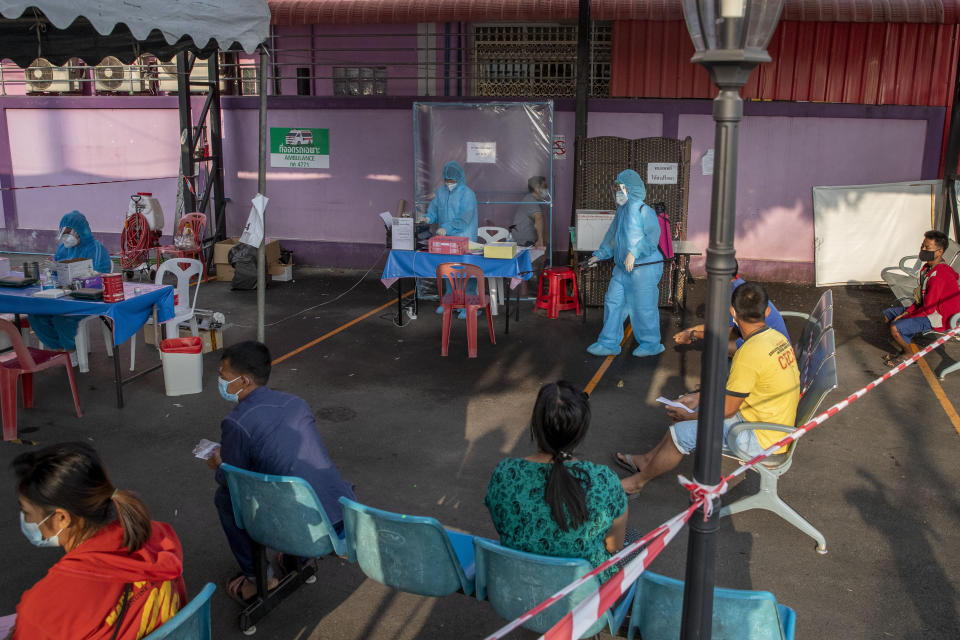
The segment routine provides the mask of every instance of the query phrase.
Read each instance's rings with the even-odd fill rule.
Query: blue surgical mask
[[[60,546],[58,536],[64,530],[62,529],[52,536],[45,539],[39,527],[54,514],[52,513],[38,523],[33,523],[25,521],[25,514],[21,510],[20,519],[21,531],[31,544],[38,547],[56,547]]]
[[[239,391],[235,393],[229,393],[227,390],[229,385],[243,376],[238,376],[232,380],[228,381],[219,376],[218,381],[218,387],[220,395],[225,400],[232,403],[239,403]]]

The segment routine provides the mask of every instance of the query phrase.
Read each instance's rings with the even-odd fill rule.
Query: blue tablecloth
[[[0,288],[0,313],[85,316],[98,315],[111,318],[114,326],[114,342],[118,345],[126,341],[138,331],[152,314],[153,306],[157,305],[158,321],[162,323],[174,317],[174,288],[169,285],[158,285],[141,283],[125,282],[124,287],[125,300],[115,303],[107,303],[100,301],[84,301],[65,296],[58,298],[33,297],[33,294],[39,290],[39,286],[26,287],[22,289],[12,288]],[[138,286],[142,290],[139,295],[134,292]]]
[[[533,271],[529,250],[520,251],[513,259],[503,259],[485,258],[481,255],[469,254],[457,255],[434,254],[425,252],[403,251],[390,251],[381,279],[385,286],[390,286],[397,278],[406,277],[435,278],[437,266],[442,263],[459,262],[472,264],[480,267],[488,278],[502,277],[512,279],[511,287],[515,287],[522,280],[531,279]]]

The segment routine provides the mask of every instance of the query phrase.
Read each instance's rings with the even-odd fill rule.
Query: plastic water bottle
[[[53,276],[49,269],[45,269],[41,275],[40,279],[41,283],[41,289],[46,290],[55,288],[55,284]]]

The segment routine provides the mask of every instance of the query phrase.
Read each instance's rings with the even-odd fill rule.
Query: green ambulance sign
[[[287,128],[270,127],[270,167],[277,167],[317,169],[329,168],[329,129]]]

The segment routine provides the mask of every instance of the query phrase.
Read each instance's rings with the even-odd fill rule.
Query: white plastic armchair
[[[924,263],[920,261],[918,255],[909,255],[902,258],[897,266],[886,267],[881,272],[881,277],[888,285],[899,303],[910,304],[913,300],[913,292],[918,283],[918,274]],[[956,270],[960,265],[960,245],[951,239],[943,255],[943,261]]]
[[[179,337],[179,323],[188,322],[191,330],[191,335],[195,337],[199,336],[199,329],[195,314],[196,303],[203,271],[203,263],[199,260],[188,258],[171,258],[161,264],[157,271],[155,278],[155,284],[162,285],[164,276],[168,274],[173,274],[177,280],[174,286],[175,298],[174,317],[164,323],[166,339]],[[135,341],[131,339],[131,371],[135,369]],[[190,281],[196,276],[199,280],[193,288],[192,297]],[[184,269],[181,265],[188,265]]]
[[[501,242],[508,241],[510,237],[508,229],[494,226],[484,226],[478,228],[478,242],[485,244],[491,242]],[[504,297],[506,293],[504,289],[504,278],[487,278],[488,284],[487,289],[490,296],[492,315],[498,315],[497,304],[504,304]]]

